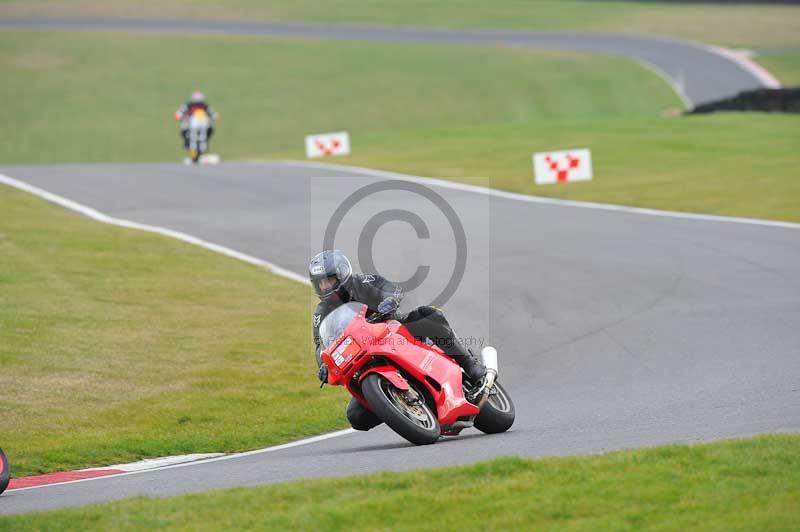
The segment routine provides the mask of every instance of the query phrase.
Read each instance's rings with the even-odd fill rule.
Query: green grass
[[[425,129],[363,138],[348,162],[356,165],[389,169],[419,175],[443,177],[483,186],[489,183],[493,188],[550,197],[647,207],[669,210],[784,220],[800,222],[800,152],[796,149],[800,135],[800,116],[745,113],[724,113],[671,119],[655,117],[623,118],[602,118],[587,120],[534,121],[522,124],[487,124],[477,128],[455,127]],[[593,151],[594,181],[562,185],[537,186],[533,183],[531,152],[572,147],[589,147]]]
[[[627,530],[797,530],[800,525],[800,436],[778,435],[692,446],[678,445],[584,457],[537,460],[505,458],[470,466],[403,473],[386,473],[333,480],[304,481],[249,489],[243,488],[163,499],[135,499],[116,503],[23,516],[0,518],[0,530],[110,530],[175,529],[184,530],[255,529],[278,530]]]
[[[444,125],[477,127],[488,122],[520,123],[578,116],[590,117],[652,115],[680,103],[665,83],[647,70],[622,59],[582,54],[471,47],[380,45],[350,43],[287,41],[253,38],[212,38],[11,31],[0,34],[0,66],[4,73],[0,99],[15,104],[0,108],[0,123],[13,124],[13,128],[0,128],[0,163],[26,163],[177,160],[182,154],[172,113],[195,86],[202,86],[222,117],[213,147],[226,158],[260,157],[282,152],[303,157],[303,138],[307,133],[347,129],[359,140],[376,132],[397,132]]]
[[[346,424],[343,414],[344,396],[340,390],[318,391],[310,332],[311,295],[307,287],[275,276],[257,268],[169,238],[97,223],[21,192],[0,185],[0,410],[3,414],[2,446],[12,460],[14,476],[132,461],[142,458],[185,453],[244,450],[328,431]]]
[[[258,0],[177,0],[132,2],[125,0],[74,0],[67,2],[52,0],[0,0],[0,18],[32,16],[147,17],[225,19],[431,26],[478,28],[508,28],[524,30],[578,30],[639,33],[681,37],[719,44],[746,46],[786,45],[800,43],[800,7],[754,1],[748,4],[716,2],[599,1],[585,0],[500,0],[489,2],[478,0],[372,0],[368,2],[357,0],[273,0],[269,2]]]
[[[347,129],[353,137],[353,155],[340,162],[466,181],[476,177],[503,189],[533,194],[678,210],[792,220],[800,219],[797,167],[800,157],[792,142],[800,133],[799,117],[741,114],[666,119],[661,112],[679,105],[677,98],[657,76],[625,60],[594,55],[499,48],[388,45],[291,41],[251,38],[215,38],[22,32],[0,34],[0,64],[9,75],[0,87],[0,97],[16,104],[0,108],[0,120],[15,127],[0,129],[0,163],[32,163],[175,160],[182,156],[171,112],[195,85],[202,85],[222,116],[213,147],[225,158],[304,158],[302,139],[306,133]],[[592,182],[565,186],[533,187],[530,158],[532,151],[583,146],[593,148],[597,178]],[[195,64],[182,61],[192,51],[204,59]]]
[[[489,178],[496,187],[520,192],[653,207],[800,221],[797,140],[800,128],[798,117],[751,114],[664,119],[659,114],[680,104],[667,86],[652,73],[628,61],[595,55],[496,48],[412,46],[238,38],[8,31],[0,32],[0,100],[0,164],[176,160],[182,156],[171,112],[196,85],[204,88],[223,117],[213,146],[226,158],[301,157],[303,134],[347,128],[353,135],[354,156],[339,161],[453,179]],[[14,457],[15,475],[99,465],[184,452],[238,451],[342,427],[343,391],[319,393],[313,381],[307,318],[312,304],[307,289],[189,245],[138,232],[102,226],[14,191],[0,188],[0,353],[4,449]],[[272,3],[273,15],[254,3],[225,3],[218,15],[286,20],[308,20],[498,26],[564,29],[576,24],[575,9],[581,9],[591,29],[609,29],[642,13],[643,20],[667,6],[571,2],[563,12],[552,3],[526,11],[516,3],[470,4],[471,10],[453,9],[455,3],[406,3],[397,11],[380,2],[359,5],[343,0],[336,10],[313,12],[311,2]],[[561,187],[533,188],[530,167],[531,151],[584,145],[594,149],[596,181]],[[776,24],[757,33],[739,33],[736,43],[794,43],[795,8],[764,8],[757,12]],[[137,9],[136,15],[168,14],[189,4],[153,3]],[[0,15],[42,8],[41,2],[2,2]],[[698,16],[689,5],[670,13],[701,25],[711,9]],[[99,2],[70,3],[71,15],[98,8]],[[790,57],[776,67],[794,77],[796,59]],[[752,8],[725,7],[738,17],[753,18]],[[733,34],[734,22],[714,24],[714,31]],[[64,3],[49,3],[46,14],[57,15]],[[102,9],[121,9],[119,2],[107,2]],[[626,27],[641,32],[643,21]]]
[[[792,87],[796,87],[800,86],[800,49],[785,49],[781,50],[760,52],[756,60],[774,75],[785,86]]]

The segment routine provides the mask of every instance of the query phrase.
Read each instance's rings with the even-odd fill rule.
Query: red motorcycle
[[[0,494],[2,494],[6,489],[10,481],[10,467],[6,456],[2,449],[0,449]]]
[[[417,339],[397,320],[380,321],[380,314],[367,319],[368,306],[352,302],[338,307],[323,320],[319,329],[323,347],[321,358],[328,366],[328,384],[344,385],[359,402],[374,413],[399,435],[417,445],[434,443],[441,436],[456,436],[464,429],[473,426],[485,433],[499,433],[508,430],[515,421],[515,409],[510,397],[497,381],[497,351],[491,347],[485,347],[480,353],[487,368],[487,377],[473,389],[473,384],[464,381],[461,367],[436,346]]]

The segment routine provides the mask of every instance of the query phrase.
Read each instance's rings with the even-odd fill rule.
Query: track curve
[[[445,309],[460,331],[485,331],[501,352],[501,379],[517,404],[518,418],[509,434],[482,436],[475,431],[422,448],[411,446],[383,427],[366,433],[352,433],[298,447],[173,468],[8,493],[0,499],[0,515],[108,501],[138,495],[161,496],[233,486],[247,486],[297,479],[466,463],[502,455],[544,456],[594,452],[679,441],[686,442],[800,428],[800,278],[800,229],[666,217],[522,201],[427,184],[450,203],[468,228],[476,220],[487,227],[488,245],[476,259],[484,262],[491,295],[462,288]],[[234,163],[211,167],[187,167],[171,164],[125,165],[82,165],[0,168],[0,172],[120,218],[179,230],[302,273],[311,249],[316,212],[315,187],[327,183],[336,191],[328,207],[359,187],[382,179],[376,174],[298,163]],[[400,224],[382,229],[384,238],[417,238]],[[385,263],[401,263],[409,248],[403,248]],[[376,197],[374,209],[391,208],[394,202]],[[488,212],[489,224],[479,216]]]
[[[671,85],[687,107],[728,97],[742,91],[771,86],[769,74],[756,65],[740,59],[723,49],[672,39],[597,33],[532,32],[490,30],[466,30],[402,27],[383,27],[230,21],[163,20],[155,19],[57,19],[35,18],[0,20],[0,28],[201,33],[213,34],[254,35],[288,38],[349,40],[397,43],[431,43],[455,45],[495,45],[595,52],[625,57],[647,65],[653,69]]]

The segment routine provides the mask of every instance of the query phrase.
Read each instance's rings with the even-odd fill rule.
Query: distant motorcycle
[[[211,126],[211,121],[206,111],[199,108],[193,111],[188,121],[188,131],[187,129],[189,158],[192,163],[198,163],[203,155],[208,151],[208,133]]]
[[[480,352],[488,373],[482,383],[466,383],[461,367],[437,346],[416,339],[403,324],[395,320],[382,321],[380,314],[367,319],[368,306],[353,302],[341,305],[325,317],[319,328],[323,347],[321,358],[329,367],[328,384],[345,386],[354,398],[375,414],[399,435],[417,445],[434,443],[442,436],[453,436],[472,426],[486,433],[500,433],[509,429],[515,420],[515,408],[509,396],[496,379],[498,370],[496,349],[487,346]]]
[[[0,449],[0,495],[4,492],[8,486],[10,481],[10,467],[6,456],[2,449]]]

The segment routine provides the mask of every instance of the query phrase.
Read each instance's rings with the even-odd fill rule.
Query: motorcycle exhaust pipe
[[[459,431],[464,430],[462,429],[470,428],[474,425],[472,421],[456,421],[456,422],[451,425],[452,426],[447,427],[448,430]]]
[[[483,361],[484,366],[489,370],[493,370],[496,376],[498,371],[498,367],[497,352],[495,348],[491,346],[485,346],[481,351],[481,357]]]
[[[495,348],[490,346],[487,346],[482,349],[481,354],[483,361],[483,363],[487,370],[483,388],[480,392],[482,396],[478,404],[479,409],[483,407],[487,399],[497,377],[498,369],[497,352]]]

